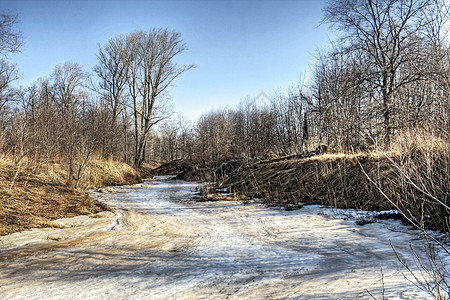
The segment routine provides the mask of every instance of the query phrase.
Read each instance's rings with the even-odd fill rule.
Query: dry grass
[[[122,185],[134,183],[141,181],[141,173],[129,165],[127,164],[110,160],[99,160],[97,159],[90,162],[81,181],[82,188],[98,188],[103,186],[116,185]]]
[[[294,209],[303,203],[329,205],[341,208],[352,208],[368,210],[383,210],[398,207],[407,213],[408,217],[429,228],[448,231],[449,211],[434,199],[438,199],[447,206],[450,202],[450,142],[429,132],[409,131],[398,136],[392,149],[388,152],[375,151],[368,153],[346,154],[324,154],[301,159],[292,159],[270,162],[247,164],[239,167],[239,171],[228,173],[228,177],[222,184],[226,186],[233,185],[234,191],[250,197],[263,198],[268,205],[281,206]],[[387,201],[374,184],[367,180],[363,170],[394,203]]]
[[[382,181],[388,181],[393,175],[392,170],[379,155],[368,154],[347,155],[325,154],[309,158],[254,165],[249,168],[245,168],[240,172],[231,177],[229,181],[234,183],[234,188],[251,197],[262,197],[270,205],[294,206],[300,203],[330,205],[343,208],[352,208],[374,210],[380,210],[390,208],[384,199],[380,198],[376,190],[365,178],[358,164],[358,160],[362,162],[372,175]]]
[[[399,152],[398,159],[391,163],[399,173],[396,183],[398,185],[397,194],[391,196],[396,200],[401,208],[410,213],[411,217],[415,219],[417,223],[427,225],[426,227],[436,228],[449,231],[450,219],[450,212],[449,208],[450,204],[450,139],[448,135],[440,136],[430,131],[424,130],[408,130],[397,136],[394,142],[395,149]]]
[[[86,188],[133,183],[140,180],[139,173],[127,165],[110,161],[94,161],[89,165],[81,182],[82,189],[76,190],[66,186],[67,174],[65,166],[57,163],[48,165],[34,162],[26,158],[18,161],[7,155],[1,155],[0,162],[0,235],[10,234],[14,232],[37,227],[54,227],[52,220],[84,214],[91,214],[110,209],[108,206],[90,197],[84,190]]]

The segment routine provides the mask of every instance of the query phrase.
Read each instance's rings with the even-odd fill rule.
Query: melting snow
[[[250,204],[229,201],[207,202],[191,201],[196,184],[159,177],[142,185],[122,187],[111,187],[93,195],[118,209],[92,218],[84,216],[56,221],[65,228],[34,230],[0,237],[0,299],[201,299],[373,299],[371,295],[377,298],[402,299],[430,299],[428,295],[408,280],[415,280],[394,255],[391,244],[405,263],[417,272],[410,250],[410,245],[422,254],[423,245],[420,232],[393,220],[381,220],[361,226],[355,224],[362,217],[373,217],[376,213],[335,209],[318,206],[306,206],[300,210],[288,211],[266,208],[257,202]],[[449,266],[450,260],[446,255],[443,260]]]

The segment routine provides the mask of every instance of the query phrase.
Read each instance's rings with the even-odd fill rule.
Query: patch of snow
[[[99,199],[119,209],[95,218],[80,218],[56,221],[68,228],[35,230],[0,238],[0,260],[4,266],[0,271],[0,294],[3,299],[176,299],[344,299],[372,299],[371,294],[378,298],[395,299],[430,299],[429,295],[415,287],[409,280],[414,280],[394,254],[392,245],[402,260],[414,271],[418,271],[411,256],[410,245],[420,253],[424,252],[420,233],[394,220],[383,220],[363,226],[355,225],[358,218],[372,216],[376,213],[351,210],[341,210],[315,205],[304,206],[301,210],[288,211],[267,208],[257,199],[249,201],[252,205],[231,201],[199,202],[190,201],[198,184],[185,182],[164,177],[157,177],[141,185],[108,188],[106,193],[92,193]],[[450,263],[448,256],[443,256],[445,263]]]

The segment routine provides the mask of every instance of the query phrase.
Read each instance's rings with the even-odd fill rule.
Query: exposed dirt
[[[256,203],[246,205],[239,202],[195,202],[190,200],[196,184],[170,180],[159,177],[142,185],[108,188],[94,195],[117,209],[112,212],[101,212],[96,219],[82,216],[54,221],[61,229],[39,229],[0,237],[0,295],[6,299],[239,299],[372,299],[368,291],[377,298],[388,297],[407,299],[426,299],[427,295],[421,292],[401,274],[411,277],[394,255],[390,243],[395,247],[401,258],[413,268],[409,245],[417,249],[421,247],[420,235],[395,221],[385,220],[359,227],[351,217],[338,214],[332,209],[309,205],[295,212],[268,208]]]

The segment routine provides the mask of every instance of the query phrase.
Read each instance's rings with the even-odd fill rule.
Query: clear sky
[[[8,56],[18,66],[23,77],[14,84],[26,86],[39,78],[49,76],[56,65],[69,61],[78,63],[87,71],[91,72],[97,63],[98,44],[104,44],[114,35],[158,27],[167,27],[182,33],[188,49],[176,59],[179,64],[195,64],[196,68],[189,71],[177,79],[169,91],[176,112],[194,119],[205,111],[219,107],[233,107],[240,101],[248,97],[254,97],[263,92],[269,95],[284,91],[298,83],[301,77],[311,73],[316,51],[329,46],[333,36],[326,25],[320,25],[325,0],[216,0],[156,1],[134,0],[0,0],[0,11],[19,14],[21,21],[19,28],[25,36],[25,47],[21,53]]]

